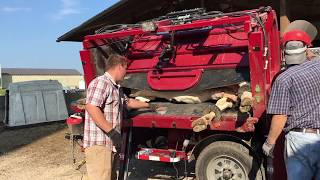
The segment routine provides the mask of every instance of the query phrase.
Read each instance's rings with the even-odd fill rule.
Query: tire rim
[[[207,179],[210,180],[247,180],[247,173],[245,169],[245,166],[239,161],[233,157],[225,155],[223,155],[215,158],[211,160],[210,161],[207,167],[206,171]]]

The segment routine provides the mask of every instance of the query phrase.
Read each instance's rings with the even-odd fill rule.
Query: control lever
[[[174,54],[174,48],[170,45],[166,46],[168,47],[164,47],[159,57],[159,60],[156,66],[154,67],[157,69],[161,69],[166,66],[168,65]]]

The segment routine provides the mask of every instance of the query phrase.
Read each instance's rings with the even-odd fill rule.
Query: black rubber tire
[[[207,170],[210,162],[215,162],[214,160],[218,158],[223,158],[227,157],[236,160],[235,162],[240,163],[244,173],[240,175],[238,175],[242,177],[238,179],[252,180],[256,179],[259,180],[264,180],[263,170],[259,168],[263,166],[259,164],[257,159],[250,156],[249,150],[243,145],[235,142],[227,141],[217,141],[210,144],[202,150],[198,158],[197,157],[195,172],[196,170],[196,176],[198,180],[215,180],[216,178],[214,177],[210,179]],[[220,171],[211,170],[211,174],[214,173],[221,175]],[[237,179],[237,175],[233,175],[234,179]],[[241,176],[245,174],[246,177]],[[216,180],[222,179],[221,177]]]

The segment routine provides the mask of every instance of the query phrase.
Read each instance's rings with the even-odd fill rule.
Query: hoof
[[[199,132],[204,130],[207,129],[207,125],[195,125],[197,126],[193,127],[193,131],[195,132]]]
[[[250,111],[251,110],[251,106],[239,106],[239,108],[240,112],[245,113]]]

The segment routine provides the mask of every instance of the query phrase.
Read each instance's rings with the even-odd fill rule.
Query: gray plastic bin
[[[54,121],[65,120],[68,116],[67,108],[65,102],[62,86],[58,81],[54,80],[42,80],[40,81],[32,81],[13,83],[9,84],[9,120],[7,125],[11,127],[16,126],[26,125]]]

